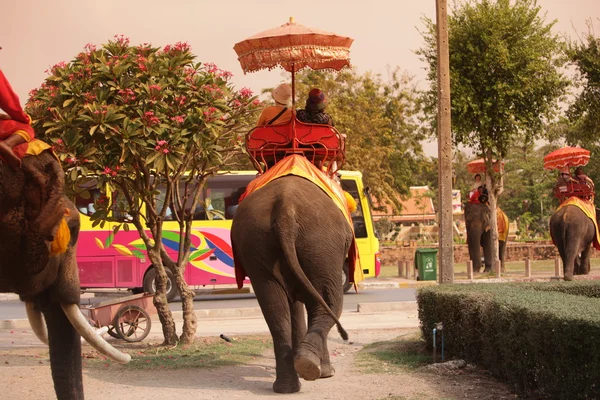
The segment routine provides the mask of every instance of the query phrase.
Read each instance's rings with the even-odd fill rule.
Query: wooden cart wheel
[[[121,337],[116,331],[115,326],[109,326],[109,330],[106,332],[112,337],[118,339],[122,338]]]
[[[143,308],[131,305],[123,307],[118,311],[114,319],[113,324],[116,332],[119,336],[122,339],[129,342],[138,342],[147,337],[150,332],[151,326],[151,321],[150,316]]]

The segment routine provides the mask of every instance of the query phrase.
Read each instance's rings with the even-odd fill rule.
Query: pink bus
[[[93,196],[100,193],[93,178],[81,185],[86,190],[74,200],[81,214],[81,231],[78,243],[77,258],[81,288],[86,289],[108,288],[127,289],[137,292],[154,292],[155,271],[146,255],[145,247],[136,230],[120,231],[114,236],[112,232],[113,224],[107,223],[101,229],[99,225],[93,227],[88,214],[93,213]],[[235,284],[235,279],[230,238],[231,223],[237,199],[250,181],[256,177],[256,171],[232,171],[209,179],[203,191],[201,204],[210,199],[208,210],[199,207],[195,210],[192,237],[192,250],[184,278],[193,289],[209,286]],[[379,243],[375,235],[368,192],[363,186],[361,173],[352,171],[341,171],[342,186],[357,200],[357,210],[352,214],[359,253],[361,268],[355,278],[371,277],[379,275]],[[179,246],[179,226],[177,222],[166,220],[163,226],[163,242],[174,258]],[[169,277],[167,298],[171,301],[177,294],[170,271],[166,271]],[[345,270],[345,291],[351,287]],[[159,195],[156,202],[160,202],[163,196]],[[212,215],[212,219],[207,219],[207,214]]]

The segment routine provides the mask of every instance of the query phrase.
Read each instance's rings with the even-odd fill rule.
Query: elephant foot
[[[306,351],[301,351],[299,355],[295,358],[294,365],[296,370],[299,376],[308,381],[313,381],[321,377],[320,362],[320,357],[313,353]]]
[[[301,390],[301,381],[296,377],[292,379],[278,379],[274,382],[273,387],[274,392],[283,394],[296,393]]]
[[[573,279],[573,274],[571,273],[565,273],[564,278],[565,281],[572,281]]]
[[[330,364],[322,364],[321,367],[321,371],[320,378],[328,378],[334,376],[335,372],[335,371],[334,367]]]

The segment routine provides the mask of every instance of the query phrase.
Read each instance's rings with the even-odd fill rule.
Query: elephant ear
[[[28,156],[23,160],[22,169],[15,171],[8,171],[5,167],[4,172],[6,178],[7,173],[11,175],[9,179],[0,180],[0,191],[3,195],[1,201],[6,198],[6,191],[19,194],[13,200],[12,205],[8,211],[12,216],[13,222],[10,238],[11,243],[3,243],[4,252],[0,251],[0,256],[7,257],[14,266],[20,273],[32,276],[42,271],[48,263],[50,258],[50,246],[59,225],[64,216],[65,208],[63,199],[64,187],[64,174],[58,160],[50,153],[46,151],[37,156]],[[17,243],[26,243],[26,250],[19,254],[13,254],[12,249],[20,247]]]

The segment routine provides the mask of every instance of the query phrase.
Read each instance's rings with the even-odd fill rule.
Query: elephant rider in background
[[[21,164],[20,158],[13,152],[13,148],[17,145],[31,141],[35,136],[34,131],[31,125],[31,118],[23,111],[18,97],[14,92],[8,81],[0,69],[0,108],[7,114],[0,114],[0,157],[13,168],[20,168]]]
[[[582,167],[577,167],[575,170],[575,178],[579,183],[583,183],[587,185],[593,190],[594,190],[594,185],[595,187],[593,180],[587,176],[584,172]]]
[[[488,198],[489,196],[488,191],[485,184],[483,184],[478,187],[476,191],[473,192],[469,199],[470,204],[471,203],[482,204],[488,204]]]
[[[257,126],[270,125],[281,125],[289,123],[292,117],[292,110],[288,107],[292,94],[292,89],[289,84],[283,83],[272,90],[272,97],[275,102],[275,106],[266,107],[262,112],[257,122]]]
[[[471,190],[469,193],[469,198],[478,190],[479,186],[483,185],[482,179],[480,174],[478,172],[474,177],[474,181],[472,185]]]

